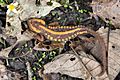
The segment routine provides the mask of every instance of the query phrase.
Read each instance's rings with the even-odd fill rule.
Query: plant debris
[[[0,80],[94,80],[92,79],[99,80],[119,80],[120,66],[119,50],[120,46],[119,47],[120,21],[119,17],[120,9],[119,5],[120,1],[118,0],[0,0]]]

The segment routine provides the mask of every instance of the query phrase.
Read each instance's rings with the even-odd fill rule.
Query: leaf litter
[[[21,21],[25,20],[31,17],[36,17],[41,18],[39,17],[47,15],[50,11],[56,7],[62,6],[60,4],[55,2],[53,6],[46,6],[44,0],[42,6],[34,6],[36,5],[32,4],[36,2],[33,0],[16,0],[19,4],[17,8],[18,12],[18,13],[11,17],[9,16],[7,16],[6,20],[7,24],[9,21],[10,25],[6,24],[6,28],[2,30],[4,31],[3,32],[0,36],[2,37],[9,42],[8,37],[11,38],[11,36],[14,37],[16,37],[17,41],[15,40],[16,41],[10,43],[10,47],[6,48],[1,50],[0,53],[1,58],[6,58],[13,49],[17,45],[21,42],[22,43],[29,40],[33,39],[33,36],[27,31],[23,34],[21,34],[22,29],[21,28]],[[81,58],[83,62],[90,71],[92,75],[97,79],[95,80],[103,80],[105,77],[105,80],[112,80],[116,77],[120,70],[119,67],[119,55],[120,57],[119,52],[119,29],[114,30],[111,30],[110,33],[108,56],[108,71],[109,75],[105,74],[99,77],[97,76],[95,76],[101,72],[101,67],[99,63],[96,60],[85,55],[80,55],[80,59]],[[59,75],[56,73],[64,74],[68,75],[72,77],[81,78],[87,80],[91,80],[91,76],[83,67],[81,63],[79,63],[79,59],[74,55],[72,53],[74,52],[67,52],[59,55],[52,61],[44,65],[44,70],[42,75],[43,78],[47,77],[43,75],[54,73],[52,74],[57,75]],[[107,16],[107,18],[111,18],[109,19],[114,23],[112,24],[118,27],[116,28],[119,28],[119,17],[116,17],[116,16],[120,15],[116,13],[119,13],[117,12],[111,16]],[[100,34],[104,39],[104,41],[107,41],[106,37],[107,33],[107,29],[105,29],[101,28],[98,32],[102,34]],[[116,6],[120,3],[118,1],[111,7],[112,8],[107,10],[110,11],[109,15],[111,15],[111,14],[114,9],[115,11],[116,7],[118,11],[120,7]],[[104,10],[101,10],[100,13],[95,13],[99,16],[105,19],[106,18],[106,13],[104,13]],[[31,80],[31,74],[29,62],[24,62],[28,65],[27,67],[28,75]],[[0,70],[4,69],[3,70],[3,72],[1,71],[3,73],[5,72],[6,74],[6,68],[2,63],[1,66],[2,67]],[[85,54],[84,52],[80,52],[79,54]],[[5,78],[9,77],[9,76],[5,74]],[[103,4],[105,6],[101,6],[103,7],[110,8],[109,6],[107,7]],[[118,19],[116,20],[118,21],[114,21],[113,16],[114,18],[115,16],[115,20]],[[11,65],[7,63],[7,67],[9,65]],[[4,78],[2,75],[4,74],[0,75],[0,76]],[[110,2],[110,4],[112,3],[114,2]],[[92,6],[93,8],[94,10],[94,6]],[[48,79],[50,78],[48,75]],[[17,79],[19,80],[18,76],[17,78]],[[92,10],[95,12],[97,11]],[[17,74],[14,75],[17,76]],[[99,6],[98,4],[97,6]],[[30,9],[29,7],[30,5]],[[39,60],[41,60],[40,58]],[[15,73],[17,73],[16,71]],[[51,74],[50,76],[52,76]],[[96,4],[95,5],[96,7]],[[13,72],[12,73],[13,75]]]

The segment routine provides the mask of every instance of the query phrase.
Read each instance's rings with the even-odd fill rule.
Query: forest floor
[[[94,80],[120,80],[120,26],[120,5],[119,7],[120,2],[118,0],[114,1],[106,2],[101,3],[102,0],[95,1],[85,0],[51,0],[53,1],[45,0],[0,0],[0,80]],[[47,32],[43,30],[39,31],[41,27],[40,26],[44,27],[52,30],[48,35],[55,37],[55,39],[51,39],[45,36]],[[88,32],[85,34],[79,31],[78,34],[72,31],[72,29],[77,29],[75,30],[82,29]],[[56,36],[51,33],[56,34],[58,32],[63,32],[64,36],[61,37],[60,35]],[[59,36],[62,40],[55,41]],[[75,37],[69,38],[73,35],[77,35]],[[105,72],[101,75],[98,75],[103,71]],[[35,25],[33,29],[31,26],[32,24]],[[33,19],[33,23],[28,22]],[[38,21],[40,22],[35,23],[34,20]],[[34,29],[36,25],[38,29]],[[71,33],[65,34],[70,31]],[[39,27],[37,23],[39,23]],[[48,30],[46,29],[46,31],[50,31]]]

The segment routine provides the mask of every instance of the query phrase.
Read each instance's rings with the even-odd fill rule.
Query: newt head
[[[41,19],[33,18],[34,19],[29,19],[27,22],[28,25],[30,30],[36,33],[40,33],[41,31],[40,27],[43,26],[45,26],[45,21]]]

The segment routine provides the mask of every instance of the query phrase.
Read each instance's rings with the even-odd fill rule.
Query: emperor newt
[[[94,52],[90,54],[94,55],[95,59],[97,59],[101,65],[102,69],[101,75],[102,74],[105,72],[107,72],[107,66],[108,68],[107,63],[107,54],[106,47],[104,41],[100,35],[94,31],[85,27],[81,25],[75,26],[50,26],[46,25],[45,21],[41,19],[33,18],[34,19],[29,19],[27,22],[29,29],[34,32],[38,34],[40,34],[44,35],[45,38],[54,42],[63,42],[71,40],[69,39],[74,39],[75,37],[80,36],[85,34],[89,34],[93,35],[95,39],[97,42],[98,44],[99,42],[99,47],[96,48],[98,48],[98,52],[96,52],[98,53]]]

